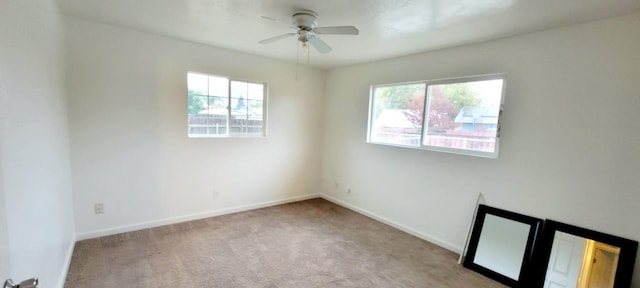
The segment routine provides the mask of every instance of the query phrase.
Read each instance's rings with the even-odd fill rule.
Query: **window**
[[[385,85],[376,85],[371,87],[368,137],[368,143],[381,144],[496,158],[498,154],[498,134],[499,120],[505,85],[504,75],[481,76]]]
[[[266,93],[265,84],[240,81],[217,76],[189,72],[187,77],[188,97],[188,137],[238,137],[249,136],[258,137],[265,136],[266,110]]]

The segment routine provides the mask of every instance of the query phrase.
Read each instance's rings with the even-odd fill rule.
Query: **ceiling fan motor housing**
[[[301,11],[296,13],[292,15],[293,24],[298,28],[301,30],[308,31],[312,31],[317,25],[317,15],[315,12],[308,10],[303,10]]]

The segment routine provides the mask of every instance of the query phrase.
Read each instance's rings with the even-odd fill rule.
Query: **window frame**
[[[267,138],[268,108],[268,86],[266,82],[256,81],[224,76],[201,72],[191,71],[187,71],[186,76],[187,81],[186,85],[187,95],[187,108],[189,105],[189,84],[188,80],[189,74],[197,74],[209,77],[223,78],[227,80],[227,105],[226,109],[227,113],[226,115],[227,119],[227,134],[190,134],[190,129],[189,116],[191,115],[187,110],[187,134],[188,138]],[[233,81],[238,82],[242,82],[248,84],[253,84],[262,85],[263,89],[262,108],[262,133],[258,134],[247,134],[231,133],[231,115],[232,111],[231,107],[232,103],[232,96],[231,87]],[[197,94],[194,96],[204,96],[208,98],[213,96],[209,95],[203,95]],[[249,99],[247,94],[247,96],[247,106]]]
[[[504,102],[506,91],[507,78],[505,73],[494,73],[481,75],[445,78],[429,80],[424,80],[394,83],[370,85],[367,131],[366,143],[396,147],[449,153],[463,155],[497,159],[499,154],[500,142],[500,130],[504,107]],[[502,87],[500,97],[500,103],[495,142],[495,148],[493,152],[488,152],[437,146],[423,144],[426,136],[427,136],[429,108],[429,87],[435,85],[488,81],[489,80],[502,80]],[[375,107],[375,90],[379,88],[409,85],[414,85],[416,84],[425,84],[425,97],[423,109],[422,125],[420,134],[419,145],[415,146],[381,142],[373,141],[372,137]]]

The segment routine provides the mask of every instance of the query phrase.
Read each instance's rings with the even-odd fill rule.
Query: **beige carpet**
[[[456,254],[324,200],[315,199],[295,203],[160,227],[77,242],[65,287],[309,287],[504,287],[497,283],[458,265]]]

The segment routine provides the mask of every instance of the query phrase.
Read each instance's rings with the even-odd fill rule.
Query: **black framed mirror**
[[[535,271],[530,268],[532,264],[533,246],[540,233],[542,220],[525,215],[480,204],[471,235],[468,251],[464,261],[464,266],[511,287],[527,287],[532,281],[530,271]]]
[[[539,268],[537,272],[539,281],[535,287],[598,287],[615,288],[630,287],[636,257],[638,242],[631,240],[587,229],[546,219],[544,226],[544,233],[540,239],[539,248],[540,258],[536,261]]]

